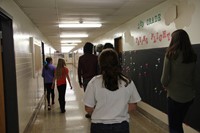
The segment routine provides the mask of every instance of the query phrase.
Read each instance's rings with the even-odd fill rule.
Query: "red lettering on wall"
[[[164,41],[166,38],[168,42],[169,41],[171,40],[171,33],[166,31],[165,29],[164,31],[160,32],[150,33],[150,39],[147,37],[149,36],[143,35],[144,36],[139,36],[135,38],[137,46],[138,45],[146,45],[150,42],[148,40],[150,40],[154,43],[158,43],[158,41],[160,45],[160,42]]]
[[[171,39],[171,35],[172,34],[168,33],[167,34],[168,41],[172,40]]]
[[[148,39],[145,35],[141,37],[142,36],[138,37],[140,38],[136,37],[136,44],[139,45],[143,45],[148,44]]]
[[[167,37],[166,32],[167,31],[163,31],[163,38],[166,38]]]

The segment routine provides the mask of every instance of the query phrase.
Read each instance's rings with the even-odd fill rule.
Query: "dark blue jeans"
[[[91,123],[91,130],[90,128],[91,133],[129,133],[129,123],[127,121],[123,121],[122,123],[106,124],[98,123]]]
[[[58,98],[60,106],[61,111],[64,111],[65,109],[65,96],[66,88],[66,84],[62,84],[64,85],[57,86],[58,90],[59,98]]]
[[[190,106],[193,102],[193,100],[185,103],[180,103],[175,101],[169,97],[168,98],[168,113],[169,129],[170,133],[184,133],[182,125],[183,122],[187,112]]]
[[[52,83],[45,83],[45,87],[47,90],[47,97],[48,105],[50,105],[50,94],[52,98],[52,104],[54,101],[54,96],[55,98],[54,89],[50,88],[52,87]]]

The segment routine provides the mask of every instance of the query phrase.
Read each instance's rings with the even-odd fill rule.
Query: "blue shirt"
[[[48,64],[48,69],[45,69],[45,65],[43,68],[42,72],[42,76],[44,79],[44,83],[52,83],[53,81],[55,69],[56,69],[54,65],[50,64]]]

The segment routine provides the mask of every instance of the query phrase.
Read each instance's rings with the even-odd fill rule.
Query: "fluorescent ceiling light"
[[[69,34],[61,34],[60,37],[63,38],[75,38],[84,37],[82,38],[87,37],[88,37],[88,34],[82,34],[76,33],[78,34],[72,33],[74,34],[67,33]]]
[[[98,28],[102,26],[102,24],[98,23],[82,23],[76,24],[77,23],[73,24],[59,24],[59,27],[62,28]]]
[[[79,40],[61,40],[61,43],[81,43],[83,41]]]
[[[60,45],[65,46],[75,46],[79,44],[71,43],[65,43]]]

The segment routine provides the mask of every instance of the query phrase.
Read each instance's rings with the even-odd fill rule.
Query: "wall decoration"
[[[150,16],[150,17],[145,20],[147,21],[140,20],[138,23],[138,29],[140,29],[144,27],[144,26],[148,26],[152,24],[156,23],[162,20],[161,17],[161,13],[157,13],[159,14],[155,14],[154,16]]]
[[[165,16],[164,14],[165,24],[168,25],[172,23],[176,23],[175,24],[176,29],[182,29],[182,28],[190,26],[192,21],[192,18],[195,12],[196,5],[190,0],[173,0],[171,5],[169,5],[168,9],[166,11]]]
[[[169,42],[171,39],[171,33],[168,31],[164,30],[160,32],[153,32],[146,35],[143,35],[135,37],[135,42],[138,46],[141,45],[155,44],[159,44],[165,41],[165,42]]]

